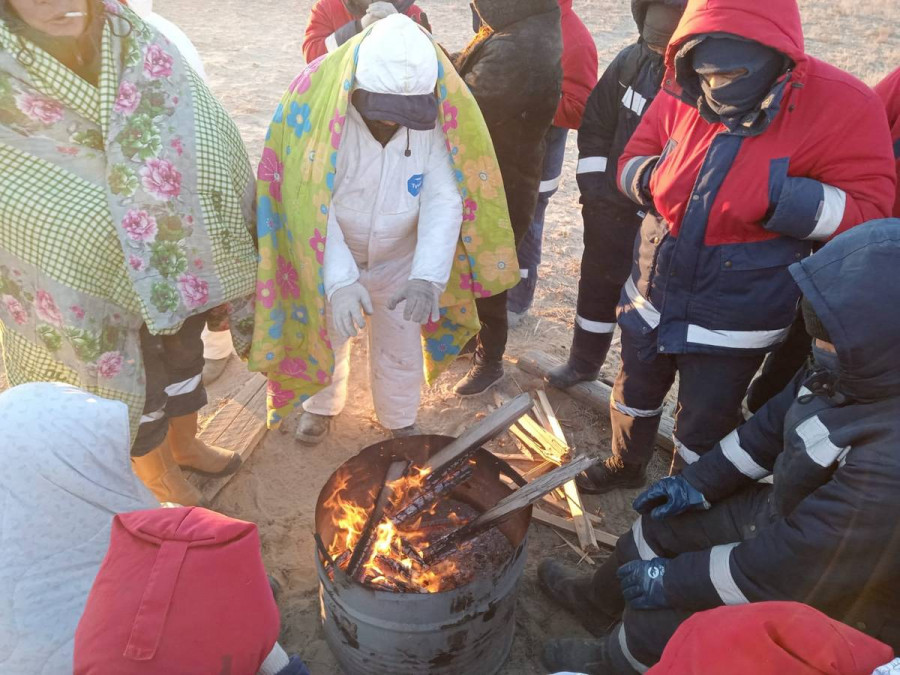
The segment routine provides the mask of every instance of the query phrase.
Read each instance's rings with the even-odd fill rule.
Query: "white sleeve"
[[[334,204],[332,203],[329,209],[323,267],[324,286],[327,299],[330,301],[333,293],[358,281],[360,276],[358,267],[346,243],[341,229],[336,217]]]
[[[460,234],[463,214],[463,205],[455,173],[441,128],[437,126],[433,134],[433,139],[423,183],[417,231],[418,239],[410,279],[420,279],[432,282],[443,291],[449,278]]]

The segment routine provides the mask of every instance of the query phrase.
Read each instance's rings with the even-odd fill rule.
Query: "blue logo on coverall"
[[[412,196],[417,197],[420,193],[422,189],[424,182],[424,174],[416,174],[411,177],[408,181],[408,191]]]

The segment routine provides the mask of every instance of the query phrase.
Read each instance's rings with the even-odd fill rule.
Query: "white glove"
[[[348,286],[339,289],[332,294],[331,305],[333,322],[337,331],[345,339],[357,336],[357,328],[361,329],[365,327],[365,321],[363,313],[368,314],[373,314],[373,306],[368,292],[358,281]]]
[[[360,22],[363,29],[367,28],[377,21],[397,12],[396,7],[390,2],[382,1],[378,1],[370,4]]]
[[[419,324],[426,324],[430,320],[437,321],[440,317],[439,302],[440,290],[431,282],[419,279],[411,279],[391,298],[387,305],[388,310],[394,310],[400,302],[405,301],[404,319]]]

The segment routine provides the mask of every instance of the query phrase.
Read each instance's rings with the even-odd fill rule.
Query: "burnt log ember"
[[[431,474],[426,478],[421,491],[401,509],[389,516],[395,526],[402,529],[403,525],[417,517],[424,511],[430,508],[443,497],[450,494],[454,489],[471,478],[474,470],[468,457],[463,457],[454,461],[438,474]]]

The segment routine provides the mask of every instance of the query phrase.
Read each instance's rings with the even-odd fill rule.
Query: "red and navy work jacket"
[[[800,293],[786,268],[809,254],[815,242],[822,242],[860,223],[889,215],[894,197],[895,178],[890,134],[884,109],[874,92],[851,75],[805,54],[798,8],[792,0],[691,0],[667,51],[663,92],[654,100],[619,161],[619,189],[640,204],[646,203],[641,185],[647,171],[653,202],[635,245],[634,269],[620,299],[619,322],[625,332],[648,337],[643,353],[756,353],[768,351],[782,341],[794,319]],[[769,124],[733,130],[701,118],[696,105],[685,101],[675,78],[675,58],[684,43],[701,34],[734,33],[772,47],[794,62],[763,103]]]

